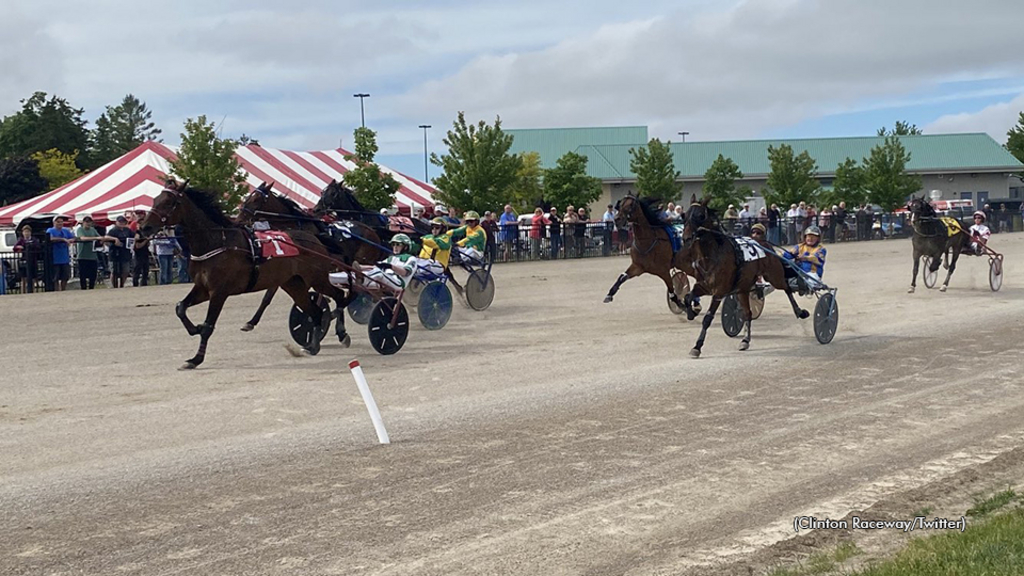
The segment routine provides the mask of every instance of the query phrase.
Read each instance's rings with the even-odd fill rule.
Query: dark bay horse
[[[407,218],[396,219],[395,223],[390,222],[389,217],[369,210],[360,203],[352,191],[333,179],[322,192],[320,199],[313,209],[314,215],[319,216],[330,214],[342,219],[356,221],[372,228],[383,241],[387,242],[394,234],[403,233],[408,235],[414,240],[419,241],[420,237],[431,233],[430,224],[419,218]]]
[[[369,265],[387,257],[388,253],[381,248],[381,240],[371,228],[358,222],[348,222],[347,226],[357,238],[338,241],[330,233],[328,225],[305,210],[294,201],[272,191],[273,184],[264,182],[246,197],[237,220],[241,225],[252,225],[255,221],[264,220],[273,228],[281,230],[300,230],[315,235],[336,258],[349,265],[355,262]],[[255,314],[240,330],[244,331],[253,330],[272,301],[277,291],[276,287],[268,290]],[[336,302],[335,319],[343,312],[346,303]],[[351,340],[346,336],[340,342],[347,347]]]
[[[690,355],[695,358],[700,356],[707,332],[723,298],[730,294],[735,293],[739,302],[746,332],[738,349],[748,350],[751,337],[751,314],[749,298],[759,276],[779,290],[785,291],[797,318],[804,319],[810,315],[798,305],[787,280],[784,265],[780,257],[768,251],[760,258],[746,260],[742,252],[744,248],[734,239],[718,229],[716,213],[707,207],[708,199],[698,202],[694,195],[686,217],[687,225],[684,234],[685,241],[691,245],[691,254],[697,281],[690,293],[685,296],[684,301],[688,317],[692,319],[697,314],[691,307],[692,298],[709,293],[713,298],[703,319],[701,333]]]
[[[604,303],[610,303],[623,283],[630,279],[646,273],[658,276],[666,285],[670,299],[680,308],[685,308],[682,299],[683,294],[676,294],[671,272],[672,268],[678,269],[688,276],[695,277],[689,245],[683,247],[674,254],[672,242],[655,206],[653,199],[639,198],[630,194],[618,202],[615,220],[617,227],[624,228],[628,224],[632,224],[633,240],[630,250],[631,264],[617,279],[604,299]]]
[[[914,232],[913,241],[913,272],[912,283],[908,293],[915,293],[921,256],[931,257],[929,272],[937,272],[941,260],[949,271],[940,289],[941,292],[945,292],[961,252],[972,241],[969,235],[958,222],[955,229],[946,224],[937,214],[929,201],[923,195],[919,198],[912,197],[907,207],[911,214],[911,220]],[[951,261],[949,254],[952,250]]]
[[[308,293],[310,287],[338,301],[345,300],[345,293],[328,282],[328,274],[335,268],[326,249],[313,235],[298,230],[289,232],[294,244],[303,250],[298,256],[270,259],[260,262],[248,231],[228,218],[217,204],[213,193],[170,183],[154,200],[153,207],[139,226],[139,231],[145,236],[151,236],[165,226],[181,225],[192,252],[189,271],[194,283],[192,289],[176,307],[176,313],[189,334],[201,336],[200,346],[195,356],[185,362],[181,369],[193,369],[203,363],[208,343],[227,298],[234,295],[281,287],[291,296],[296,305],[313,320],[314,332],[320,331],[321,309],[311,303]],[[209,305],[205,321],[197,327],[187,318],[187,308],[209,300]],[[319,350],[319,334],[314,333],[305,351],[315,355]],[[336,327],[340,339],[346,334],[342,319]]]

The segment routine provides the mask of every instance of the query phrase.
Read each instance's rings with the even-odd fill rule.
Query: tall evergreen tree
[[[38,163],[34,160],[25,156],[11,156],[0,160],[0,205],[6,205],[33,197],[42,193],[47,189],[47,181],[40,175]]]
[[[22,110],[0,121],[0,157],[15,156],[29,156],[34,153],[55,149],[66,154],[73,154],[76,150],[81,153],[77,160],[79,168],[89,168],[89,163],[86,153],[88,142],[88,133],[85,127],[86,123],[82,118],[83,110],[74,108],[65,99],[54,96],[47,98],[46,92],[36,92],[29,98],[22,101]]]
[[[152,113],[147,106],[132,94],[127,94],[120,104],[114,107],[107,106],[105,111],[96,121],[96,127],[92,133],[93,146],[92,161],[98,166],[110,161],[137,147],[144,142],[157,140],[162,132],[151,120]]]

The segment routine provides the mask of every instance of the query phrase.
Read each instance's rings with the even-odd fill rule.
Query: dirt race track
[[[252,334],[237,330],[257,306],[259,294],[229,299],[203,365],[193,373],[175,370],[199,343],[185,334],[172,309],[186,291],[178,286],[0,298],[4,335],[0,395],[0,574],[205,574],[527,575],[708,573],[791,535],[795,515],[837,518],[882,498],[991,459],[1024,440],[1024,390],[1019,343],[1024,335],[1024,234],[993,236],[993,245],[1007,254],[1005,285],[999,293],[989,291],[987,259],[963,258],[946,294],[923,288],[909,296],[910,242],[901,240],[830,246],[826,281],[839,288],[840,329],[832,345],[817,344],[809,320],[797,321],[781,293],[770,295],[748,353],[724,335],[716,318],[700,360],[687,357],[700,327],[668,312],[661,281],[649,276],[627,282],[611,305],[600,300],[629,260],[618,258],[498,266],[495,305],[481,314],[457,305],[451,323],[441,332],[428,332],[415,323],[405,348],[390,358],[372,353],[364,328],[350,323],[354,346],[344,351],[330,335],[319,356],[294,358],[285,350],[287,305],[282,294]],[[354,357],[362,362],[394,443],[380,447],[346,363]]]

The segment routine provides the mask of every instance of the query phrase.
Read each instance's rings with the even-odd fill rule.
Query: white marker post
[[[381,415],[373,398],[358,360],[354,360],[348,363],[375,428],[380,444],[390,444],[389,438],[383,423]]]

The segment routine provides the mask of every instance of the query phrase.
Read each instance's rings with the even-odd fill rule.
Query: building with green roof
[[[978,206],[991,201],[1009,201],[1019,205],[1024,195],[1024,185],[1016,175],[1024,172],[1024,165],[988,135],[983,133],[934,134],[899,137],[911,157],[907,171],[922,176],[923,191],[939,190],[941,199],[970,199]],[[817,162],[819,179],[824,187],[831,187],[837,165],[849,157],[861,162],[869,156],[872,148],[885,142],[883,136],[856,137],[689,142],[671,142],[670,147],[684,186],[683,196],[700,193],[705,173],[720,153],[736,162],[745,177],[737,185],[748,185],[755,193],[751,203],[756,207],[764,204],[758,192],[764,187],[769,171],[768,146],[790,145],[796,155],[806,150]],[[536,151],[540,154],[543,168],[551,168],[560,156],[571,151],[588,157],[588,174],[602,180],[604,196],[590,208],[601,208],[635,190],[636,177],[630,170],[630,149],[642,146],[647,142],[647,127],[628,127],[507,130],[514,137],[512,152]]]

